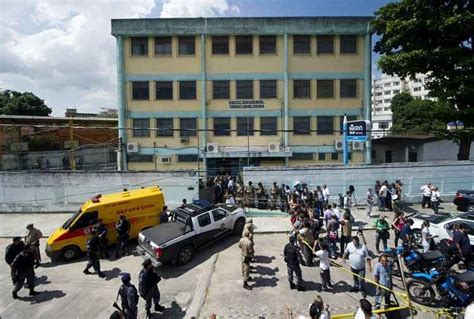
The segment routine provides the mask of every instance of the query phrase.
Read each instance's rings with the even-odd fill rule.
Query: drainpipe
[[[288,138],[288,105],[289,101],[288,92],[288,85],[289,81],[288,76],[288,34],[285,33],[284,36],[284,75],[283,73],[284,79],[284,119],[283,117],[284,123],[284,143],[285,151],[288,146],[289,141]],[[288,156],[285,155],[285,167],[288,167],[289,160]]]
[[[125,96],[124,89],[125,91],[124,72],[124,50],[123,37],[119,34],[116,39],[117,53],[117,81],[118,103],[118,124],[119,128],[118,132],[119,138],[119,143],[123,143],[119,147],[119,151],[118,155],[121,162],[120,168],[124,171],[128,171],[127,161],[126,146],[124,149],[123,145],[126,145],[127,141],[126,122],[126,107]]]
[[[201,117],[201,129],[197,134],[201,134],[201,138],[202,144],[205,150],[207,145],[207,108],[206,75],[206,48],[207,26],[207,20],[208,19],[204,18],[205,29],[203,34],[201,34],[200,48],[201,54]],[[203,163],[204,177],[207,177],[207,166],[206,151],[202,152],[203,158]],[[202,151],[198,149],[198,155]],[[198,172],[198,177],[199,179],[200,172]],[[199,155],[198,158],[199,161]]]

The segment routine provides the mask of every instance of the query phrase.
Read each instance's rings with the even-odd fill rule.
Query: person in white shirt
[[[320,242],[315,244],[313,251],[315,254],[320,260],[319,267],[320,265],[320,273],[322,288],[323,290],[327,290],[329,286],[331,289],[333,286],[331,282],[330,269],[329,249],[327,243],[325,242]],[[316,250],[317,246],[318,244],[319,246],[319,250]]]
[[[430,199],[431,197],[432,185],[431,183],[427,183],[427,184],[420,187],[420,189],[422,192],[422,196],[423,196],[422,200],[422,204],[421,205],[424,209],[426,204],[428,209],[429,208],[431,207]]]
[[[438,187],[433,187],[431,194],[431,207],[433,210],[434,214],[438,214],[439,203],[440,199],[440,192],[438,191]]]
[[[367,216],[370,217],[371,217],[371,213],[373,205],[374,205],[375,199],[374,194],[372,190],[372,188],[369,188],[366,194],[367,206]]]
[[[329,202],[330,191],[327,185],[325,184],[323,185],[323,189],[322,191],[325,203],[326,206]]]
[[[232,193],[229,192],[226,197],[226,201],[225,203],[227,204],[234,205],[236,204],[235,199],[232,194]]]
[[[333,209],[332,209],[338,220],[340,220],[341,216],[341,213],[338,207],[337,208],[337,203],[333,203],[332,205]]]
[[[379,210],[381,211],[385,211],[388,188],[388,186],[387,188],[388,183],[386,180],[382,185],[379,192],[378,197],[379,195]]]
[[[318,295],[313,302],[309,307],[309,314],[311,319],[330,319],[329,305],[328,304],[324,305],[324,303],[321,297],[321,296]]]
[[[423,252],[426,252],[430,250],[431,243],[432,239],[436,237],[431,234],[429,229],[430,225],[429,221],[424,221],[422,225],[422,240]]]
[[[356,314],[355,319],[370,319],[372,316],[372,307],[371,303],[367,300],[365,299],[361,299],[360,302],[360,306]]]

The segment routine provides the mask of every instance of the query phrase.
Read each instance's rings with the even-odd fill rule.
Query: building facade
[[[210,175],[234,172],[243,166],[252,165],[292,166],[296,165],[341,163],[342,155],[336,142],[341,139],[340,129],[343,116],[347,115],[349,120],[370,119],[371,36],[369,27],[370,17],[331,18],[205,18],[112,20],[112,33],[117,42],[118,95],[120,136],[127,150],[123,154],[123,169],[135,170],[200,169]],[[370,162],[370,142],[353,150],[351,158],[354,162]]]
[[[383,74],[380,79],[374,79],[372,82],[372,138],[380,138],[387,135],[393,124],[393,115],[391,109],[391,101],[394,96],[402,92],[406,92],[416,98],[425,99],[432,99],[429,95],[429,91],[425,86],[428,76],[424,74],[417,74],[415,79],[401,79],[400,77]]]

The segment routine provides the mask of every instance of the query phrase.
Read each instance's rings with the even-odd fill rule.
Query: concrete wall
[[[451,160],[457,160],[457,154],[460,146],[452,141],[446,140],[440,140],[427,143],[423,145],[421,150],[418,150],[419,154],[420,161],[428,161]],[[474,152],[470,152],[469,160],[474,160]],[[474,141],[471,144],[471,150],[474,150]]]
[[[132,189],[144,186],[159,185],[164,192],[166,204],[170,207],[176,207],[184,197],[190,202],[198,192],[196,172],[188,171],[177,171],[175,172],[0,172],[0,213],[5,212],[9,213],[16,212],[22,213],[35,212],[73,212],[78,210],[83,203],[94,195],[122,191],[123,188]]]
[[[244,182],[253,181],[254,185],[259,182],[263,183],[266,189],[270,189],[271,185],[275,180],[279,186],[283,183],[293,186],[296,181],[308,184],[311,188],[320,185],[327,184],[330,189],[332,195],[345,192],[350,184],[355,186],[358,203],[365,203],[365,195],[369,187],[373,188],[376,180],[394,182],[399,178],[404,184],[404,200],[411,202],[421,202],[421,194],[420,187],[428,181],[439,187],[443,200],[451,202],[457,189],[474,189],[474,161],[453,161],[453,162],[409,163],[398,163],[373,166],[339,166],[306,168],[271,168],[265,167],[245,168],[243,172]],[[336,199],[333,195],[331,201]]]

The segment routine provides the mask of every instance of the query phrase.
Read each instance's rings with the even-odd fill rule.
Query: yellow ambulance
[[[97,195],[85,202],[79,210],[60,227],[53,232],[48,239],[45,251],[48,256],[53,260],[60,260],[69,261],[78,258],[86,249],[86,242],[93,226],[101,218],[108,231],[107,234],[108,243],[112,244],[116,242],[117,233],[115,229],[115,225],[121,215],[125,215],[131,224],[130,235],[130,239],[137,238],[140,231],[155,226],[159,223],[159,216],[162,211],[164,204],[164,196],[161,190],[157,186],[131,190],[124,189],[123,192],[101,195]]]

